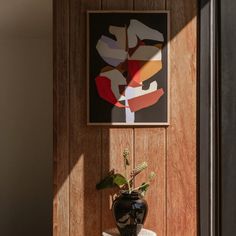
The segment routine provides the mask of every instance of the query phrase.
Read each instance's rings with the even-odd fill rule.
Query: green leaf
[[[113,184],[114,175],[115,177],[114,170],[113,170],[111,171],[110,171],[104,179],[102,179],[98,184],[97,182],[96,189],[98,190],[102,189],[115,187],[114,182]]]
[[[113,181],[113,183],[117,185],[117,186],[121,186],[127,183],[127,179],[123,176],[120,174],[115,174]]]
[[[120,174],[114,174],[114,171],[110,171],[112,172],[109,172],[107,176],[103,179],[96,185],[96,189],[99,190],[107,188],[113,188],[118,186],[119,187],[127,183],[127,181],[125,177]]]
[[[146,192],[148,189],[150,185],[150,184],[143,182],[145,183],[141,183],[143,184],[139,187],[139,189],[142,193],[142,194],[146,193]]]
[[[109,176],[107,177],[102,180],[96,185],[96,189],[98,190],[102,189],[115,187],[114,183],[113,182],[113,177],[111,176]]]

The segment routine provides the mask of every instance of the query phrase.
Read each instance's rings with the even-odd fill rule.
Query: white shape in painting
[[[117,41],[117,47],[118,45],[120,49],[126,50],[126,28],[124,27],[110,26],[109,28],[109,32],[115,36],[117,40],[116,43]]]
[[[145,90],[144,91],[142,86],[138,87],[127,87],[129,90],[129,92],[126,92],[125,90],[126,98],[127,100],[140,96],[148,94],[153,92],[156,91],[158,86],[156,81],[152,81],[154,82],[151,82],[149,88]]]
[[[118,59],[122,61],[125,61],[127,57],[127,52],[125,50],[112,48],[110,47],[109,46],[107,43],[100,39],[97,44],[96,47],[97,50],[102,57],[106,57],[116,59]]]
[[[130,27],[129,26],[127,30],[128,40],[128,46],[129,48],[133,48],[137,46],[138,40],[136,35],[135,32],[134,33]]]
[[[137,44],[137,37],[142,40],[147,39],[163,42],[164,40],[163,34],[156,30],[149,27],[145,25],[139,21],[134,19],[132,19],[128,28],[128,44],[129,48],[132,48],[136,46]]]
[[[120,101],[124,101],[126,99],[124,95],[120,95],[122,96],[117,100]]]
[[[135,113],[131,111],[129,107],[126,107],[125,110],[126,123],[134,123],[135,119]],[[131,97],[135,95],[133,94],[134,92],[133,88],[128,86],[127,88],[126,86],[125,95],[126,99],[125,100],[125,105],[128,106],[129,106],[127,97]]]

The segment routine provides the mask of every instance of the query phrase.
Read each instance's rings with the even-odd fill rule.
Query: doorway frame
[[[198,202],[199,210],[198,214],[199,230],[199,235],[204,236],[219,236],[221,231],[220,220],[220,122],[220,104],[219,81],[220,68],[219,57],[220,40],[219,39],[220,26],[219,17],[219,0],[199,0],[199,11],[198,15],[199,19],[198,30],[199,54],[198,75],[198,136],[198,183],[199,191]]]

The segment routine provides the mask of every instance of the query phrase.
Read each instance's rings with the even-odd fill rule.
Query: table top
[[[104,231],[102,235],[105,236],[120,236],[120,235],[117,229],[113,228],[115,229],[111,229],[107,230],[105,232]],[[140,233],[139,232],[138,236],[157,236],[155,232],[145,229],[142,229]]]

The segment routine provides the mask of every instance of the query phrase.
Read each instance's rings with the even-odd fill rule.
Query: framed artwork
[[[159,125],[163,126],[169,124],[169,85],[168,80],[169,56],[169,11],[88,11],[87,16],[87,88],[88,92],[87,111],[87,121],[88,125],[142,125]]]

